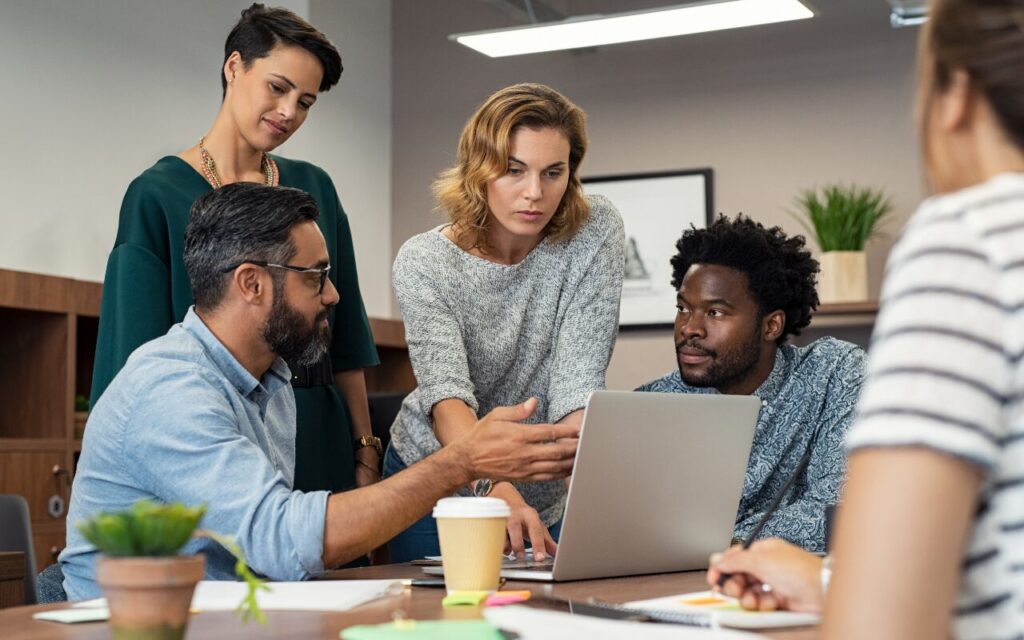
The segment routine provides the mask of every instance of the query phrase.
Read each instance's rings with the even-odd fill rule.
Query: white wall
[[[318,100],[314,114],[300,131],[301,139],[290,140],[284,154],[313,162],[324,168],[333,179],[351,223],[362,294],[369,316],[390,317],[392,300],[390,284],[391,249],[391,44],[390,31],[391,13],[389,0],[310,0],[310,21],[333,39],[341,52],[344,68],[339,85]]]
[[[911,117],[916,29],[891,30],[885,0],[815,0],[820,15],[812,20],[570,52],[490,59],[447,40],[446,34],[509,25],[509,18],[484,2],[464,0],[425,3],[414,0],[393,0],[394,84],[394,200],[393,251],[414,234],[440,222],[434,211],[428,184],[452,159],[463,122],[490,92],[518,81],[550,83],[587,111],[590,148],[582,173],[596,175],[711,166],[715,172],[715,210],[732,215],[739,212],[797,234],[803,230],[787,213],[798,190],[835,180],[885,188],[895,203],[896,220],[887,228],[891,236],[869,246],[871,288],[876,293],[885,257],[898,230],[923,194],[917,150]],[[675,367],[670,332],[622,333],[609,372],[610,387],[631,387]],[[600,0],[572,0],[567,6],[578,14],[600,4]],[[666,229],[666,242],[674,242],[680,230]]]
[[[190,146],[209,128],[220,102],[219,72],[224,38],[249,0],[73,0],[0,0],[0,55],[5,71],[0,97],[0,118],[8,140],[0,159],[0,268],[53,274],[100,281],[114,237],[121,198],[130,180],[160,157]],[[288,0],[278,2],[313,20],[340,48],[346,68],[341,84],[320,100],[308,122],[279,152],[319,163],[333,176],[352,221],[364,298],[371,315],[389,314],[390,196],[390,8],[388,0]]]

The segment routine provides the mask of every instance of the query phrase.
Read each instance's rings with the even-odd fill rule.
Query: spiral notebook
[[[765,612],[744,610],[735,599],[709,591],[704,591],[624,603],[623,607],[639,611],[656,618],[660,615],[691,615],[696,620],[707,620],[716,626],[749,629],[760,629],[817,625],[820,621],[820,616],[816,614],[783,611]]]

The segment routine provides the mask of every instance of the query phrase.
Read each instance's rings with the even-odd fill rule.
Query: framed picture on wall
[[[607,196],[621,213],[624,222],[626,246],[626,265],[620,313],[620,329],[667,328],[673,325],[675,315],[676,291],[671,287],[672,271],[670,260],[675,253],[675,244],[684,230],[693,225],[698,228],[706,227],[713,217],[713,174],[710,168],[582,178],[585,193]]]

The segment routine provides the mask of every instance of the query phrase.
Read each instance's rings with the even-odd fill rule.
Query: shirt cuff
[[[295,556],[306,578],[322,574],[325,570],[323,562],[325,521],[329,491],[320,491],[304,493],[296,491],[292,496],[288,510],[289,528],[293,533]]]

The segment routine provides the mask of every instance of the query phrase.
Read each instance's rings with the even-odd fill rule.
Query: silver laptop
[[[601,391],[591,394],[585,412],[573,477],[569,488],[556,558],[550,563],[506,563],[501,572],[505,578],[520,580],[561,581],[705,569],[709,554],[726,548],[731,540],[760,404],[757,397],[745,396]],[[423,568],[428,574],[443,575],[442,566]]]

